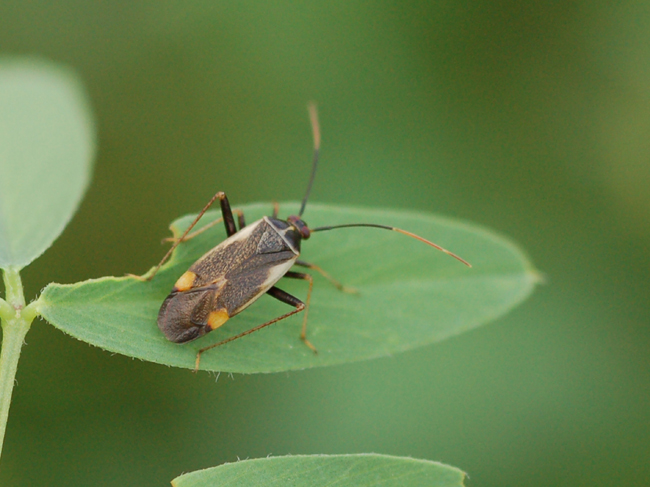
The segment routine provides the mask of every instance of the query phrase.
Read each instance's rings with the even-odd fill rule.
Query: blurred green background
[[[308,100],[318,100],[323,134],[322,164],[313,193],[313,201],[426,210],[479,223],[513,237],[548,279],[529,301],[497,322],[434,346],[376,361],[284,374],[214,378],[112,355],[69,338],[43,322],[34,323],[21,358],[0,473],[2,485],[163,485],[180,473],[247,458],[294,453],[380,452],[442,461],[468,471],[470,486],[579,486],[646,485],[650,476],[650,280],[649,271],[650,215],[650,5],[637,2],[256,2],[174,1],[108,2],[4,0],[0,5],[0,55],[38,55],[73,66],[85,81],[98,122],[99,150],[93,182],[77,216],[54,246],[22,273],[28,299],[50,281],[67,283],[105,275],[143,272],[160,259],[169,221],[198,209],[218,190],[225,190],[233,203],[300,199],[307,181],[312,143],[305,107]]]

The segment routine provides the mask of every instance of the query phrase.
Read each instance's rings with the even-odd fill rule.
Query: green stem
[[[3,275],[7,301],[0,299],[0,316],[3,330],[2,347],[0,354],[0,455],[2,450],[11,399],[19,357],[25,336],[37,314],[35,306],[31,305],[26,307],[20,275],[18,270],[14,269],[4,270]]]

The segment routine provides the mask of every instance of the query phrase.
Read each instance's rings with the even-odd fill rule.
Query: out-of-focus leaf
[[[0,268],[22,268],[42,254],[60,234],[78,207],[91,176],[91,164],[95,149],[94,126],[82,86],[72,72],[54,64],[43,61],[0,59]]]

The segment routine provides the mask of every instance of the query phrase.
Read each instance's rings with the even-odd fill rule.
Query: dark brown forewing
[[[277,282],[281,276],[277,278],[270,277],[272,269],[276,266],[272,263],[265,263],[262,267],[250,272],[240,273],[233,279],[229,279],[226,283],[217,299],[217,307],[226,309],[230,317],[233,316],[241,311],[253,302],[261,295]]]
[[[191,266],[189,270],[198,275],[193,285],[199,287],[223,278],[232,283],[241,277],[253,275],[263,270],[266,277],[268,268],[295,259],[297,256],[281,237],[277,234],[276,230],[263,220],[259,220],[246,227],[236,234],[230,237],[208,252]]]
[[[219,289],[216,289],[210,286],[205,288],[201,293],[201,298],[195,302],[195,304],[190,316],[190,320],[193,325],[198,325],[204,327],[207,323],[210,312],[216,310],[215,303],[219,293]]]
[[[192,316],[196,308],[204,309],[206,296],[210,297],[213,293],[204,289],[197,289],[187,292],[179,292],[170,294],[165,300],[162,305],[159,312],[157,322],[158,326],[165,336],[171,341],[177,343],[182,343],[190,341],[202,335],[202,327],[198,326],[192,322]]]

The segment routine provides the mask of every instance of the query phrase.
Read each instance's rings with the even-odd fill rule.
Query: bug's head
[[[311,232],[306,223],[298,216],[292,215],[287,218],[287,222],[297,231],[302,239],[307,239],[311,236]]]

